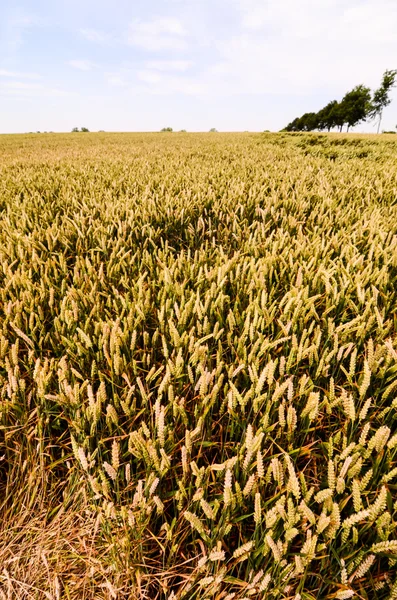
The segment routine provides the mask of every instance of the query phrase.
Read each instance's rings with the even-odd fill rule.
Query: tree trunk
[[[382,119],[382,112],[380,112],[379,116],[379,120],[378,124],[377,133],[379,134],[380,127]]]

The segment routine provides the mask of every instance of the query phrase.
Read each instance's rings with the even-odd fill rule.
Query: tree
[[[213,132],[217,132],[217,129],[216,128],[212,128],[208,131]]]
[[[291,132],[298,131],[298,128],[299,118],[296,118],[286,126],[282,131]]]
[[[347,124],[347,132],[351,126],[352,127],[361,122],[366,120],[369,114],[371,107],[371,95],[370,88],[369,88],[361,84],[352,89],[351,91],[346,93],[341,102],[338,110],[340,118],[343,118],[343,122]]]
[[[165,127],[161,129],[161,132],[173,132],[173,128],[171,127]]]
[[[312,131],[318,128],[318,117],[316,113],[312,112],[308,112],[303,115],[299,120],[299,125],[303,131]]]
[[[379,119],[378,124],[377,133],[379,133],[384,108],[386,108],[391,102],[390,96],[389,96],[391,89],[396,86],[397,70],[386,70],[383,75],[380,87],[374,92],[369,113],[369,117],[373,119]]]
[[[335,110],[338,104],[336,100],[329,102],[329,103],[317,113],[318,125],[318,129],[321,131],[327,129],[329,133],[329,131],[336,125],[335,120],[336,112]]]
[[[72,130],[72,132],[79,132],[79,128],[78,127],[74,127]]]
[[[345,110],[341,102],[336,102],[332,108],[329,115],[329,122],[331,127],[338,127],[340,132],[341,132],[346,121],[346,117]]]
[[[305,126],[305,115],[301,116],[303,117],[298,117],[293,120],[292,122],[287,125],[283,131],[292,132],[294,132],[303,131]]]
[[[341,104],[335,100],[333,100],[317,113],[312,112],[303,114],[302,116],[296,118],[285,127],[283,131],[291,132],[304,131],[312,131],[317,129],[321,131],[325,129],[329,131],[336,126],[341,130],[345,122],[345,117],[342,113]]]
[[[378,119],[378,134],[379,132],[384,108],[388,106],[391,102],[390,95],[391,89],[397,85],[397,70],[385,70],[379,89],[375,91],[372,98],[370,89],[362,84],[355,86],[351,91],[347,92],[340,102],[334,100],[330,102],[317,113],[306,113],[300,117],[296,118],[281,131],[312,131],[316,129],[320,131],[327,129],[329,131],[334,127],[338,127],[341,132],[345,123],[347,126],[347,132],[352,127],[369,118]]]
[[[89,129],[85,127],[81,127],[81,132],[89,132]]]

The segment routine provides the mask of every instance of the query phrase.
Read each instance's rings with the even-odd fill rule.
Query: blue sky
[[[302,112],[317,110],[332,99],[339,99],[356,84],[363,83],[373,88],[377,86],[385,69],[397,68],[397,0],[54,0],[0,0],[0,132],[50,131],[70,131],[74,126],[111,131],[156,131],[165,126],[192,131],[208,131],[212,126],[221,131],[248,131],[277,130]],[[393,103],[384,113],[383,129],[394,129],[397,124],[397,93],[393,91]],[[375,131],[373,123],[357,126],[358,131]]]

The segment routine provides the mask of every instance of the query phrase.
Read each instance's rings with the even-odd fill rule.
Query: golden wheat
[[[397,542],[397,436],[396,423],[397,395],[397,144],[391,136],[228,134],[206,135],[100,134],[83,136],[3,136],[0,140],[0,475],[1,495],[0,592],[4,598],[154,598],[179,600],[265,598],[395,598]],[[37,522],[59,533],[38,539]]]

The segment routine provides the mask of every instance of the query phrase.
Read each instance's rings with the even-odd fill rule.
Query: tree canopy
[[[396,86],[397,70],[385,70],[380,87],[375,91],[373,95],[371,108],[369,112],[369,117],[373,119],[379,118],[377,132],[379,132],[384,108],[385,108],[391,103],[390,94],[391,89]]]
[[[341,102],[340,106],[340,110],[348,129],[363,121],[365,121],[371,109],[371,93],[370,88],[366,87],[363,85],[358,85],[349,92],[346,93]]]
[[[391,89],[395,86],[397,78],[397,70],[386,70],[383,76],[381,86],[371,95],[371,89],[361,84],[356,86],[351,90],[345,94],[341,101],[333,100],[317,112],[308,112],[290,122],[283,131],[319,131],[330,130],[337,127],[341,132],[345,124],[348,130],[356,125],[369,119],[379,119],[378,124],[378,133],[380,127],[383,111],[391,102],[390,95]]]

